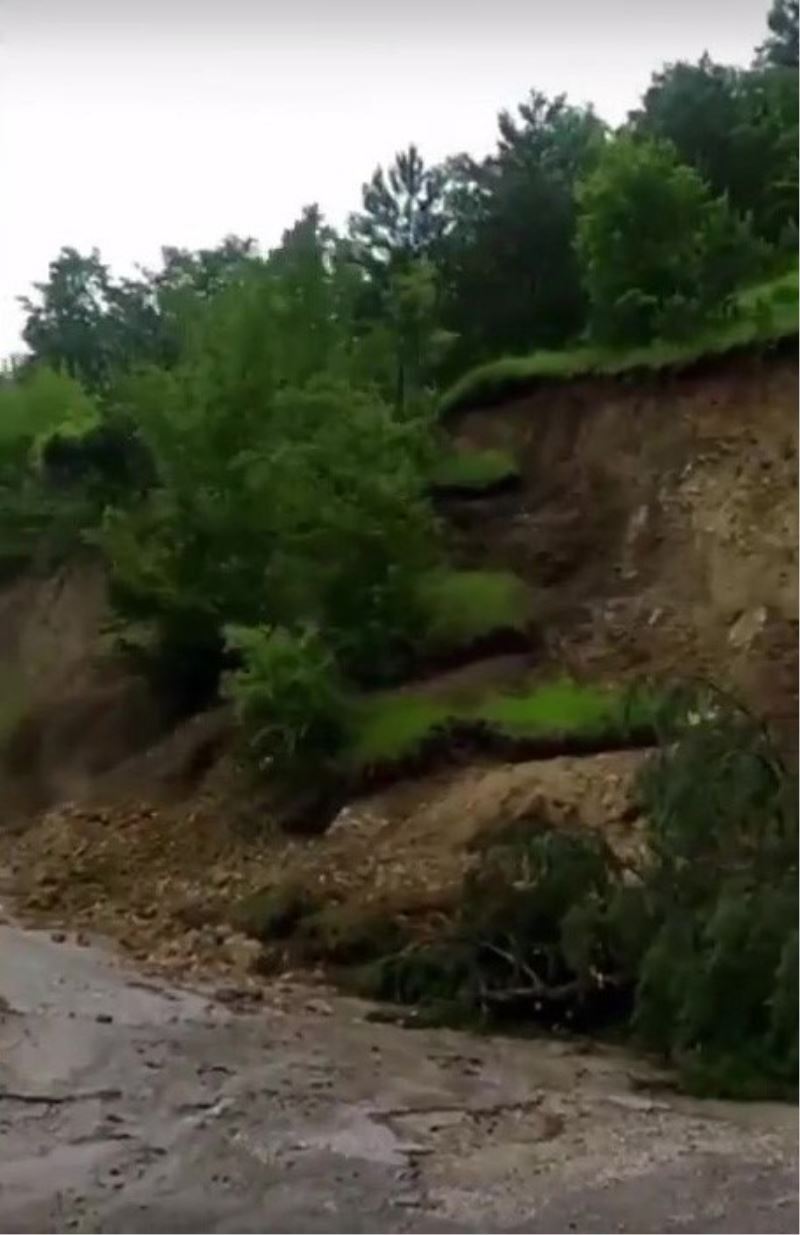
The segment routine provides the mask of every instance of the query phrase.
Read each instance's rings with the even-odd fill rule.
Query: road
[[[514,1232],[792,1232],[798,1229],[795,1110],[781,1105],[702,1103],[642,1087],[643,1064],[620,1052],[577,1044],[475,1037],[445,1030],[411,1030],[367,1019],[367,1005],[294,987],[267,989],[263,1003],[244,1010],[204,992],[176,990],[144,979],[106,948],[5,924],[0,929],[0,1223],[1,1232]]]

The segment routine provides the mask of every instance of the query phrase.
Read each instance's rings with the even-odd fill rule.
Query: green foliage
[[[666,342],[659,340],[645,346],[629,348],[589,346],[562,351],[538,351],[529,356],[508,357],[471,369],[444,391],[439,401],[439,415],[443,416],[462,408],[497,402],[523,394],[542,383],[594,376],[611,377],[640,370],[644,372],[686,367],[705,357],[711,357],[741,348],[772,344],[798,334],[797,273],[793,271],[769,282],[748,287],[737,296],[738,308],[733,320],[696,333],[691,340]]]
[[[531,692],[488,698],[475,711],[475,715],[508,736],[531,737],[541,735],[556,739],[562,735],[566,737],[604,738],[609,741],[618,741],[647,729],[652,731],[655,719],[655,698],[649,691],[619,692],[577,683],[567,678],[539,686]]]
[[[436,533],[424,498],[426,424],[418,419],[399,422],[370,387],[354,388],[341,373],[347,341],[346,323],[338,323],[335,279],[312,253],[283,254],[277,274],[268,263],[213,299],[197,318],[182,360],[170,371],[154,368],[120,385],[118,395],[156,464],[156,482],[144,503],[134,510],[109,512],[100,540],[112,566],[117,602],[126,618],[155,621],[164,639],[175,629],[205,650],[224,624],[295,626],[298,622],[316,622],[347,671],[369,678],[393,673],[405,659],[417,629],[416,574],[435,559]]]
[[[245,735],[245,750],[257,772],[271,774],[284,785],[300,787],[311,777],[318,783],[328,778],[346,741],[349,718],[349,703],[346,688],[330,653],[316,631],[305,629],[296,634],[282,629],[230,627],[226,633],[229,648],[236,653],[240,665],[226,680],[225,692],[233,702],[238,721]]]
[[[433,656],[469,646],[490,635],[512,631],[523,634],[532,617],[531,600],[524,582],[510,572],[470,570],[439,570],[422,577],[419,586],[420,605],[425,617],[423,640],[425,652]]]
[[[197,306],[238,281],[255,257],[253,241],[228,236],[218,248],[195,253],[173,248],[163,248],[161,271],[140,271],[140,278],[114,280],[96,249],[86,256],[71,248],[64,248],[50,265],[47,281],[35,285],[36,299],[19,298],[28,316],[22,333],[35,361],[64,371],[93,393],[106,392],[116,375],[144,363],[169,364],[176,360],[182,338]]]
[[[443,207],[443,175],[440,169],[427,167],[416,146],[412,143],[406,151],[398,153],[393,164],[386,174],[380,166],[374,173],[369,183],[362,186],[362,212],[350,215],[349,230],[354,256],[379,283],[387,273],[405,270],[421,258],[430,257],[448,222]]]
[[[519,467],[510,452],[498,449],[483,450],[471,449],[451,452],[439,461],[432,474],[432,483],[435,488],[442,491],[472,492],[478,494],[519,477]]]
[[[551,100],[533,90],[514,115],[500,114],[497,150],[479,162],[463,154],[447,163],[447,199],[453,222],[440,247],[444,300],[444,324],[458,336],[448,370],[514,347],[562,345],[583,328],[586,306],[575,250],[575,183],[590,170],[603,143],[604,125],[590,110],[570,106],[563,95]]]
[[[796,1091],[798,1025],[797,978],[797,781],[782,765],[766,733],[726,701],[694,695],[667,707],[672,737],[644,768],[639,798],[647,819],[647,852],[637,867],[621,862],[597,832],[554,827],[543,813],[494,832],[464,890],[456,919],[434,939],[385,956],[361,975],[367,993],[406,1002],[419,1002],[451,1021],[513,1015],[517,1022],[596,1028],[607,1023],[628,1028],[635,1040],[674,1063],[685,1086],[695,1092],[744,1097],[783,1096]]]
[[[400,927],[390,915],[378,907],[367,909],[333,903],[303,917],[295,933],[294,940],[303,958],[309,961],[324,961],[337,965],[358,965],[395,951],[401,946],[402,934]]]
[[[798,0],[773,0],[767,20],[770,33],[766,41],[758,50],[758,63],[785,68],[798,68],[798,39],[799,9]]]
[[[730,315],[734,290],[754,270],[754,249],[743,225],[733,218],[722,199],[714,199],[695,170],[680,163],[671,144],[620,138],[607,146],[596,169],[580,187],[577,244],[591,306],[591,330],[597,341],[614,344],[644,344],[656,338],[688,338],[696,330]]]
[[[539,685],[511,694],[489,691],[478,702],[455,699],[432,698],[408,693],[386,693],[363,700],[357,707],[351,743],[345,755],[345,767],[355,770],[401,762],[415,757],[436,734],[446,735],[451,727],[470,725],[476,730],[513,741],[545,742],[548,746],[586,742],[617,744],[649,734],[655,736],[659,702],[657,694],[644,689],[619,692],[564,680]]]
[[[408,694],[377,695],[360,703],[356,712],[352,739],[343,761],[346,770],[357,771],[374,766],[401,762],[416,755],[428,739],[451,720],[452,709],[442,701]]]
[[[98,416],[97,405],[74,378],[46,366],[33,368],[19,380],[0,383],[0,467],[18,466],[30,460],[31,453],[42,440],[52,433],[79,434],[96,424]]]
[[[369,971],[370,994],[434,1007],[441,1018],[458,1021],[515,1016],[550,1026],[585,1027],[620,1015],[629,981],[617,968],[610,906],[620,885],[618,866],[600,834],[550,828],[544,820],[523,820],[482,852],[480,864],[466,882],[456,919],[438,940],[390,955]]]
[[[725,195],[735,211],[751,220],[755,234],[792,251],[797,245],[798,86],[796,60],[794,68],[764,66],[748,71],[713,63],[706,54],[696,65],[680,62],[668,66],[654,75],[639,109],[629,118],[632,130],[643,137],[671,140],[683,161],[696,169],[715,195]]]
[[[44,463],[52,440],[74,441],[96,430],[100,422],[97,404],[72,377],[44,366],[29,366],[17,379],[0,381],[0,574],[12,573],[35,559],[43,563],[56,560],[80,545],[84,530],[99,521],[101,506],[100,493],[87,487],[76,491],[54,483]]]
[[[755,1085],[779,1090],[797,1083],[797,972],[792,963],[797,937],[797,816],[796,779],[785,769],[766,732],[746,715],[721,702],[694,721],[677,745],[666,747],[646,768],[641,781],[642,802],[648,816],[653,862],[643,889],[650,903],[651,932],[644,936],[634,1026],[644,1043],[675,1058],[693,1086],[727,1093],[748,1092]]]
[[[314,911],[317,906],[306,890],[294,883],[279,883],[259,890],[245,897],[234,906],[230,916],[231,923],[238,929],[266,944],[289,936],[303,918]]]

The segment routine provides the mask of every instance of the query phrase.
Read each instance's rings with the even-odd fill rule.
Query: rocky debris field
[[[623,853],[635,852],[640,842],[632,784],[644,753],[626,751],[593,756],[451,769],[395,786],[346,806],[324,836],[293,838],[266,827],[256,834],[232,820],[227,798],[199,794],[190,804],[111,803],[107,805],[66,804],[48,812],[20,832],[0,838],[9,887],[21,915],[28,921],[113,936],[137,962],[167,975],[194,978],[214,974],[254,990],[261,984],[254,970],[261,950],[258,943],[236,930],[236,906],[249,895],[265,888],[299,887],[322,904],[344,905],[352,917],[410,917],[423,923],[457,905],[464,876],[481,860],[481,845],[491,841],[493,832],[519,818],[546,818],[550,823],[600,828],[613,846]]]

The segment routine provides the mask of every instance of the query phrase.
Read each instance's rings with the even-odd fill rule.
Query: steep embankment
[[[687,372],[628,379],[596,378],[570,382],[545,382],[529,395],[499,406],[451,413],[446,424],[462,449],[503,449],[517,462],[520,482],[514,491],[446,503],[464,561],[490,561],[517,571],[538,591],[546,660],[583,676],[615,679],[640,674],[705,675],[739,692],[757,709],[790,732],[796,723],[797,633],[797,363],[795,344],[774,356],[742,355],[710,362]]]
[[[227,924],[232,904],[258,888],[302,889],[315,906],[337,903],[345,913],[330,923],[330,939],[313,941],[318,953],[358,944],[373,908],[425,922],[452,906],[487,834],[522,816],[600,826],[618,850],[636,842],[636,813],[629,790],[640,752],[442,769],[382,790],[344,810],[324,838],[289,838],[271,826],[267,801],[256,797],[224,752],[228,722],[224,711],[194,720],[152,746],[165,727],[151,698],[99,649],[105,603],[97,577],[71,573],[59,584],[17,584],[2,599],[6,671],[34,686],[6,763],[6,800],[39,807],[87,797],[86,805],[54,810],[6,850],[23,904],[37,914],[103,927],[145,956],[174,967],[215,964],[247,969],[255,953]],[[650,674],[669,679],[701,674],[732,688],[777,725],[789,748],[796,728],[797,363],[787,350],[765,357],[739,354],[672,375],[543,383],[533,392],[505,404],[452,413],[446,423],[458,449],[500,451],[513,459],[518,479],[437,499],[452,529],[456,557],[467,566],[517,571],[534,592],[536,613],[529,653],[488,659],[400,689],[438,699],[565,672],[603,685]],[[41,668],[46,648],[58,651],[52,677]]]

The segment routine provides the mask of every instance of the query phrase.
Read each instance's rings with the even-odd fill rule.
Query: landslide
[[[175,726],[158,702],[108,650],[103,634],[108,606],[96,567],[79,566],[54,579],[18,581],[0,597],[3,672],[10,683],[2,783],[8,818],[25,819],[25,828],[6,828],[0,841],[11,887],[24,914],[112,934],[146,963],[191,973],[214,966],[250,983],[260,951],[244,935],[240,906],[256,893],[303,898],[372,930],[378,916],[424,934],[457,905],[463,878],[480,860],[480,840],[518,819],[599,828],[618,853],[628,853],[640,843],[632,781],[646,753],[631,750],[506,763],[474,756],[466,766],[441,766],[351,802],[322,837],[289,836],[275,823],[268,793],[255,792],[232,757],[230,716],[222,709]],[[570,673],[580,681],[617,685],[645,675],[664,680],[700,675],[731,689],[770,722],[788,750],[797,736],[797,364],[793,355],[728,357],[680,374],[553,383],[511,403],[460,412],[445,426],[459,449],[500,449],[515,457],[520,483],[499,491],[437,499],[452,531],[454,557],[463,566],[514,570],[530,585],[537,614],[528,652],[490,657],[398,689],[433,697]],[[277,963],[294,964],[291,949]]]

